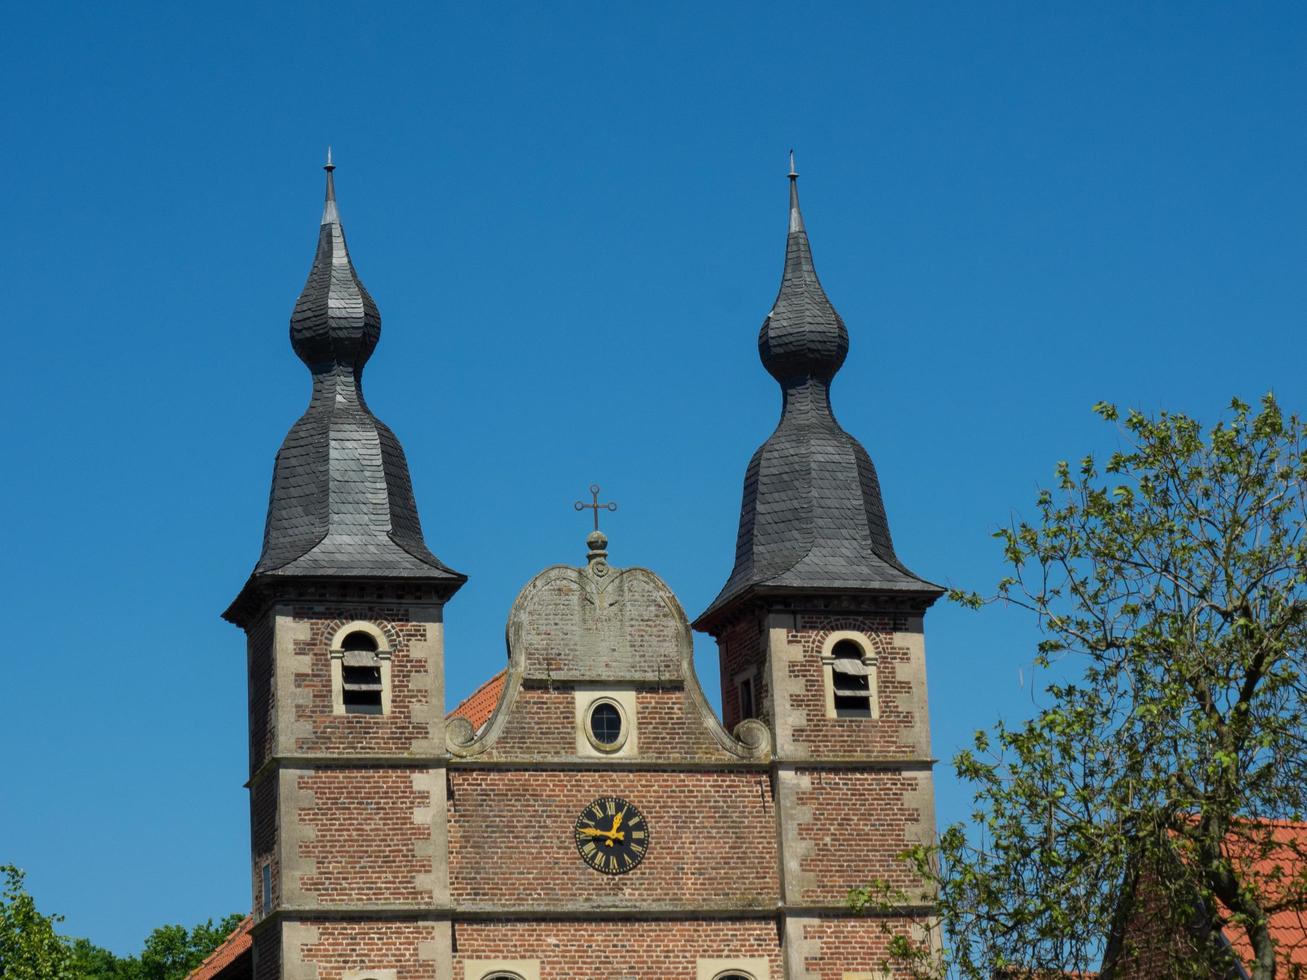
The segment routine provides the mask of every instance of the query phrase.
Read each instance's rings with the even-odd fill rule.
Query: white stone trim
[[[282,924],[282,967],[280,976],[285,980],[317,980],[318,974],[317,964],[304,961],[304,947],[318,943],[320,939],[318,927],[291,921]]]
[[[398,980],[398,970],[393,968],[384,969],[354,969],[342,971],[341,980]]]
[[[385,633],[373,623],[365,620],[355,620],[346,623],[338,628],[332,638],[329,648],[332,652],[342,651],[344,638],[355,632],[364,632],[375,640],[378,652],[391,652],[391,646]]]
[[[765,958],[702,958],[697,961],[696,980],[714,980],[733,973],[741,974],[755,980],[769,980],[770,962]]]
[[[578,756],[594,758],[618,758],[635,756],[637,748],[636,695],[633,689],[610,689],[578,685],[575,692],[576,749]],[[608,747],[595,740],[590,730],[589,717],[592,710],[601,703],[608,703],[616,707],[622,717],[622,734],[617,743]]]
[[[523,980],[541,980],[539,960],[465,960],[463,966],[463,980],[484,980],[498,972],[512,974]]]
[[[862,652],[861,662],[869,668],[868,677],[870,720],[875,720],[880,718],[878,672],[878,658],[870,640],[864,633],[850,630],[838,630],[830,633],[823,642],[821,653],[821,660],[825,693],[826,718],[836,718],[834,675],[833,666],[835,659],[833,652],[835,645],[843,641],[852,641]]]

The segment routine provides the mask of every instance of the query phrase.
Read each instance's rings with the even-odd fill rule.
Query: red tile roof
[[[506,680],[506,670],[500,672],[484,683],[466,699],[447,714],[447,721],[457,716],[466,718],[471,724],[474,732],[478,731],[489,719],[500,699]]]
[[[1228,852],[1235,863],[1248,870],[1264,900],[1272,903],[1282,900],[1288,890],[1295,887],[1300,894],[1307,885],[1307,822],[1259,821],[1258,825],[1271,828],[1271,839],[1267,843],[1259,834],[1255,840],[1235,829],[1226,839]],[[1277,965],[1281,973],[1292,977],[1291,966],[1307,972],[1307,903],[1271,915],[1270,930],[1277,945]],[[1252,965],[1253,951],[1245,930],[1230,926],[1225,932],[1231,946],[1246,964]]]
[[[222,944],[217,947],[197,968],[187,975],[187,980],[224,980],[228,977],[250,976],[249,961],[252,943],[250,933],[253,922],[252,916],[247,916]],[[228,973],[228,967],[235,967]],[[246,962],[240,962],[244,956]]]

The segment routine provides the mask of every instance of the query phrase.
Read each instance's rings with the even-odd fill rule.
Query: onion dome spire
[[[232,619],[255,583],[273,576],[418,579],[439,582],[450,595],[466,578],[443,564],[425,545],[404,451],[392,431],[371,413],[362,395],[362,370],[380,339],[380,312],[353,267],[339,215],[334,186],[334,166],[329,148],[326,166],[326,192],[316,252],[309,275],[290,318],[291,347],[312,373],[310,405],[285,438],[275,463],[262,553],[249,582],[226,616]]]
[[[817,276],[798,198],[798,175],[791,150],[789,181],[789,219],[785,261],[780,291],[759,332],[759,350],[765,368],[784,387],[791,381],[812,377],[828,384],[845,361],[849,344],[846,327],[824,292]]]
[[[837,423],[831,406],[830,386],[849,352],[849,333],[817,277],[798,197],[797,173],[791,151],[787,245],[780,290],[761,327],[757,343],[763,365],[781,386],[783,406],[779,425],[750,461],[745,477],[734,570],[719,595],[694,624],[697,629],[713,631],[748,599],[767,595],[913,593],[930,603],[944,591],[910,572],[895,555],[875,468],[865,449]]]

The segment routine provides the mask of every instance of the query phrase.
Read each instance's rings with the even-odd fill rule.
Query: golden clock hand
[[[624,832],[605,831],[594,828],[588,828],[584,827],[579,829],[581,833],[592,837],[603,837],[608,838],[610,842],[615,839],[624,841],[625,836]]]
[[[616,833],[624,818],[626,811],[625,807],[621,812],[617,813],[613,821],[611,828],[611,832],[615,834]]]

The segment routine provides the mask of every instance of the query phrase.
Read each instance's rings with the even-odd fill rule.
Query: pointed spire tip
[[[335,166],[333,162],[332,149],[330,144],[327,149],[326,163],[323,168],[326,172],[325,203],[322,218],[322,225],[339,221],[335,200],[334,173]]]
[[[792,148],[789,151],[789,160],[790,168],[788,176],[791,181],[796,180],[798,176],[799,176],[795,166],[795,154]]]

